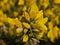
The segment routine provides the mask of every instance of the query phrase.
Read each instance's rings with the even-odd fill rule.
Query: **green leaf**
[[[33,40],[28,41],[30,42],[30,45],[34,45],[34,44]]]

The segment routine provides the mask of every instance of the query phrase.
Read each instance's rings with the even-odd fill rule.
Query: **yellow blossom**
[[[13,15],[14,17],[18,16],[19,13],[15,11],[14,10]]]
[[[3,0],[4,3],[8,3],[8,0]]]
[[[27,10],[27,6],[24,6],[23,11],[26,11]]]
[[[52,30],[53,29],[53,25],[52,22],[48,22],[48,26],[49,30]]]
[[[36,37],[38,38],[36,39],[41,39],[43,37],[44,33],[45,32],[41,32],[39,33],[38,33]]]
[[[50,39],[53,43],[55,39],[58,39],[59,29],[57,26],[53,27],[53,29],[51,31],[50,29],[47,35],[49,39]]]
[[[7,20],[10,25],[15,25],[15,23],[12,18],[8,18],[8,20]]]
[[[55,19],[56,24],[59,24],[59,16],[56,16]]]
[[[24,33],[27,33],[28,29],[24,29]]]
[[[30,20],[30,18],[28,13],[26,12],[25,11],[24,16],[29,22]]]
[[[35,18],[36,19],[40,19],[40,21],[43,17],[43,10],[40,10],[37,14]]]
[[[19,35],[23,30],[22,28],[17,28],[16,31]]]
[[[46,15],[52,18],[56,17],[55,16],[52,10],[48,9],[46,12]]]
[[[49,39],[50,39],[53,43],[55,38],[53,30],[51,30],[47,33],[49,34],[47,35]]]
[[[27,0],[27,6],[30,6],[36,2],[35,0]]]
[[[18,5],[24,5],[24,0],[19,0],[18,3]]]
[[[13,20],[16,26],[21,27],[22,27],[22,23],[17,19],[19,18],[16,18]]]
[[[1,9],[0,11],[0,16],[2,16],[3,15],[3,11]]]
[[[44,8],[47,8],[49,4],[49,0],[44,0],[42,6],[43,4]]]
[[[23,42],[27,42],[28,40],[28,35],[24,35],[23,38]]]
[[[32,4],[30,7],[30,11],[29,14],[31,19],[34,19],[35,18],[38,11],[38,8],[36,4]]]
[[[60,0],[52,0],[55,2],[53,3],[60,4]]]
[[[27,23],[24,22],[22,23],[24,27],[29,28],[30,28],[30,25]]]

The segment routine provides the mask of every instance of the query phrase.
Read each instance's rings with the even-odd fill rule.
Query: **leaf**
[[[34,44],[33,40],[30,40],[30,45],[34,45]]]

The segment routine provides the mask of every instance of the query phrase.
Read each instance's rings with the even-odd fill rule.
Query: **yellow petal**
[[[48,22],[48,26],[49,30],[52,30],[53,29],[53,25],[52,22]]]
[[[53,43],[55,39],[54,32],[55,31],[50,30],[47,35],[48,39],[49,38]]]
[[[56,34],[54,34],[57,40],[58,38],[59,29],[56,25],[54,28],[54,33]]]
[[[43,10],[42,10],[40,11],[39,11],[35,19],[40,19],[40,21],[43,17]]]
[[[37,39],[41,39],[42,38],[44,33],[41,33],[41,32],[37,34]]]
[[[46,17],[44,18],[42,23],[45,24],[48,20],[48,18]]]
[[[59,16],[56,16],[55,18],[56,24],[59,24]]]

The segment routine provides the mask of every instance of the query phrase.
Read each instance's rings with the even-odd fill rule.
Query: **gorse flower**
[[[38,45],[40,39],[41,40],[46,40],[44,41],[48,40],[47,41],[55,42],[56,38],[57,39],[57,41],[60,36],[60,17],[59,19],[60,15],[60,8],[59,4],[60,6],[60,1],[58,0],[0,0],[0,39],[6,41],[6,45],[15,45],[13,44],[22,45],[35,45],[35,43]]]
[[[23,42],[27,42],[28,40],[28,35],[24,35],[23,38]]]

